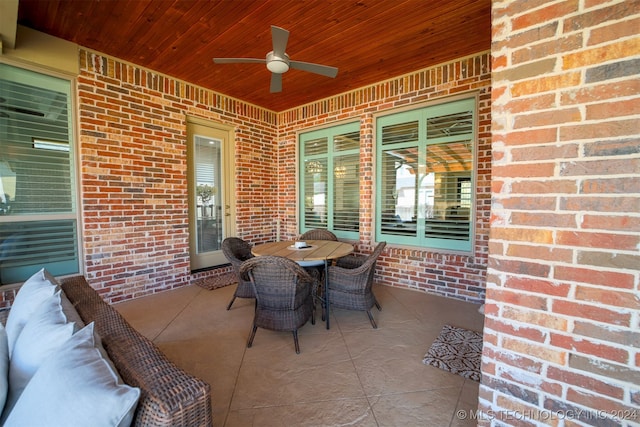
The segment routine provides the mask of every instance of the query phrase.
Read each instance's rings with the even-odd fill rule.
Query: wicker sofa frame
[[[211,395],[209,384],[187,373],[173,363],[148,339],[135,330],[115,309],[105,302],[87,282],[83,275],[60,280],[62,288],[81,318],[86,323],[95,322],[95,329],[102,340],[102,344],[125,383],[141,388],[141,395],[131,426],[182,426],[187,427],[203,426],[207,427],[212,425]]]

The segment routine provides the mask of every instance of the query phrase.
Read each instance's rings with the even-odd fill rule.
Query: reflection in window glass
[[[308,229],[319,228],[327,228],[327,159],[318,158],[318,159],[309,160],[304,162],[304,227]]]
[[[475,99],[468,99],[382,117],[377,120],[378,138],[381,142],[378,146],[376,217],[376,238],[380,241],[455,250],[471,251],[471,215],[473,208],[472,185],[474,157],[473,151]]]
[[[221,141],[207,137],[195,136],[196,191],[197,219],[196,229],[197,253],[201,253],[220,250],[222,239],[222,210],[220,188]]]
[[[302,180],[301,193],[301,232],[316,228],[330,229],[339,237],[358,238],[360,223],[359,219],[360,157],[360,132],[358,122],[301,134],[300,138],[301,153],[300,174]]]
[[[70,82],[65,80],[21,69],[0,63],[0,284],[22,282],[44,266],[54,275],[79,273],[77,222],[74,174],[70,95]]]
[[[333,170],[334,180],[333,189],[333,222],[332,229],[335,231],[357,231],[359,227],[359,152],[347,155],[336,155],[334,158],[334,166]]]
[[[387,150],[383,151],[382,164],[382,173],[380,177],[382,188],[381,194],[383,206],[380,219],[381,227],[385,233],[397,235],[416,235],[416,227],[411,225],[416,223],[419,209],[425,202],[425,195],[421,193],[421,184],[418,173],[417,152],[417,146]]]

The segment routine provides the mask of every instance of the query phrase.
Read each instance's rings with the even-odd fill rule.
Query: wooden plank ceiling
[[[189,0],[19,0],[18,23],[86,47],[274,111],[281,111],[437,64],[490,49],[491,29],[491,0]],[[283,75],[283,90],[279,93],[269,92],[270,73],[263,64],[213,64],[212,57],[239,57],[262,58],[271,50],[271,24],[291,31],[286,51],[292,60],[317,63],[338,67],[336,79],[292,69]]]

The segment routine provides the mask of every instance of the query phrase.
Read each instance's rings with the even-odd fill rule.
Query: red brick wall
[[[78,79],[79,147],[81,205],[83,213],[83,243],[85,274],[92,285],[112,302],[182,286],[207,274],[190,275],[188,252],[187,183],[186,172],[186,115],[198,116],[234,126],[236,139],[237,224],[240,236],[251,240],[273,240],[275,236],[273,189],[268,186],[253,186],[256,181],[275,182],[277,150],[275,145],[276,117],[273,113],[98,54],[80,51],[81,73]]]
[[[487,259],[490,212],[491,152],[490,128],[491,92],[490,59],[488,54],[479,54],[473,57],[457,60],[384,82],[280,113],[279,118],[279,184],[282,218],[282,238],[294,238],[298,232],[296,204],[296,186],[297,132],[313,127],[329,126],[337,122],[359,120],[361,125],[360,188],[361,223],[360,240],[356,243],[357,251],[367,253],[372,250],[373,230],[374,154],[375,115],[387,113],[395,109],[423,103],[466,92],[479,93],[479,126],[476,201],[477,199],[475,251],[469,255],[450,254],[425,250],[387,247],[378,262],[377,280],[387,285],[425,290],[429,292],[471,301],[481,301],[483,297]]]
[[[365,253],[371,250],[372,231],[373,155],[374,115],[466,92],[478,94],[480,135],[478,140],[477,215],[475,251],[469,255],[457,255],[414,249],[388,248],[380,259],[378,280],[385,284],[413,288],[472,301],[482,301],[488,252],[491,159],[490,148],[490,54],[485,53],[444,64],[281,113],[271,112],[100,54],[80,49],[80,73],[77,90],[80,205],[82,212],[83,261],[87,280],[109,301],[115,302],[182,286],[207,276],[226,272],[216,271],[191,275],[189,270],[186,163],[186,114],[234,126],[235,142],[237,236],[256,243],[294,237],[298,234],[297,219],[296,131],[350,119],[360,120],[363,145],[361,157],[363,224],[357,250]]]
[[[79,83],[80,145],[81,180],[86,274],[91,283],[113,302],[183,285],[204,275],[190,276],[189,271],[186,185],[186,113],[235,126],[236,134],[237,235],[255,243],[293,237],[297,234],[296,205],[296,131],[349,118],[361,119],[364,145],[362,153],[364,225],[358,248],[362,253],[371,249],[373,115],[400,106],[436,99],[466,91],[477,91],[480,95],[480,136],[478,144],[478,199],[476,252],[468,256],[402,249],[388,249],[380,261],[380,281],[387,284],[416,288],[459,298],[479,301],[483,297],[487,252],[490,192],[490,66],[488,53],[446,64],[324,101],[276,114],[98,54],[82,51]]]
[[[527,1],[493,2],[492,76],[493,198],[490,243],[480,409],[486,412],[482,425],[640,425],[640,335],[639,328],[640,228],[640,145],[637,134],[640,127],[640,37],[640,3],[636,1]]]

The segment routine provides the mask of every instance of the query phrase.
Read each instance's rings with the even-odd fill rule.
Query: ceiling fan
[[[290,31],[271,25],[273,51],[268,52],[265,59],[251,58],[213,58],[213,62],[218,64],[239,63],[266,63],[266,67],[271,72],[270,93],[282,92],[282,74],[286,72],[291,68],[309,72],[333,78],[337,75],[338,69],[334,67],[312,63],[290,60],[289,55],[285,52]]]

